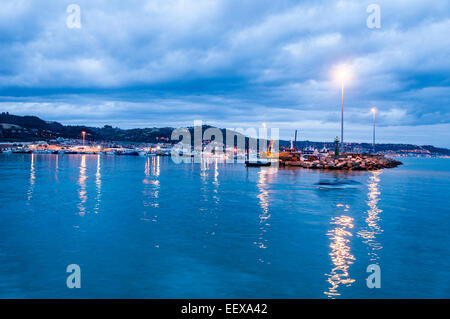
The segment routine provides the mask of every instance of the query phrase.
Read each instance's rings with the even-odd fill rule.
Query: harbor
[[[65,155],[76,154],[95,154],[125,156],[169,156],[174,155],[182,157],[189,157],[193,158],[196,156],[221,159],[225,161],[235,160],[242,163],[244,162],[244,153],[246,153],[245,161],[246,167],[261,167],[274,165],[310,169],[353,170],[375,170],[385,168],[394,168],[403,163],[383,155],[363,154],[352,153],[352,154],[337,155],[327,150],[316,151],[310,148],[305,150],[299,150],[291,148],[287,148],[279,153],[263,152],[250,155],[248,145],[245,151],[236,149],[228,150],[224,147],[222,153],[213,153],[202,151],[181,152],[175,151],[172,144],[159,144],[137,147],[129,147],[120,146],[112,147],[97,145],[63,145],[49,144],[45,142],[38,143],[22,143],[0,144],[0,152],[5,153],[30,154],[56,154]]]

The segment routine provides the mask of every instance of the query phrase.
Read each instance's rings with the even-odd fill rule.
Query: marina
[[[244,164],[248,167],[260,167],[276,165],[314,169],[371,170],[386,168],[392,168],[401,164],[401,162],[381,155],[361,154],[345,154],[341,156],[332,153],[324,149],[319,151],[308,148],[303,151],[295,149],[286,149],[280,153],[276,153],[267,152],[260,154],[254,154],[250,158],[249,151],[249,146],[245,150],[229,152],[215,153],[200,151],[193,151],[185,153],[176,151],[171,145],[154,145],[146,147],[134,148],[114,147],[103,147],[99,145],[89,146],[84,146],[74,145],[70,146],[60,145],[50,145],[46,143],[36,144],[20,144],[7,147],[3,143],[3,147],[0,151],[5,153],[28,154],[58,154],[62,155],[77,154],[97,154],[123,156],[163,156],[198,157],[217,158],[228,161],[235,160],[242,163],[244,159],[244,152],[246,155]]]

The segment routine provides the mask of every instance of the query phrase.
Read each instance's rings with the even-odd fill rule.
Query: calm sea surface
[[[121,156],[0,154],[0,298],[450,298],[450,159],[403,158],[404,165],[394,169],[372,172],[330,172],[300,169],[252,168],[246,169],[243,164],[222,164],[212,160],[197,164],[174,164],[170,158]],[[66,266],[77,263],[81,268],[81,289],[68,289],[66,285]],[[371,263],[381,266],[381,289],[369,289],[366,284],[367,268]]]

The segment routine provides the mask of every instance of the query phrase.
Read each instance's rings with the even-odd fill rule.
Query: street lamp
[[[344,65],[340,66],[337,72],[337,75],[338,79],[341,83],[341,152],[343,155],[344,151],[344,143],[343,139],[344,121],[344,81],[348,79],[349,75],[348,67]]]
[[[375,115],[377,110],[374,106],[371,110],[373,114],[373,153],[375,153]]]
[[[85,137],[86,133],[87,132],[83,131],[80,133],[82,134],[83,146],[85,145]]]

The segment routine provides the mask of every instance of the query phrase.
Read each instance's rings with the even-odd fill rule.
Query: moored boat
[[[269,161],[254,161],[256,162],[245,161],[245,165],[248,167],[262,167],[271,166],[271,162]]]

